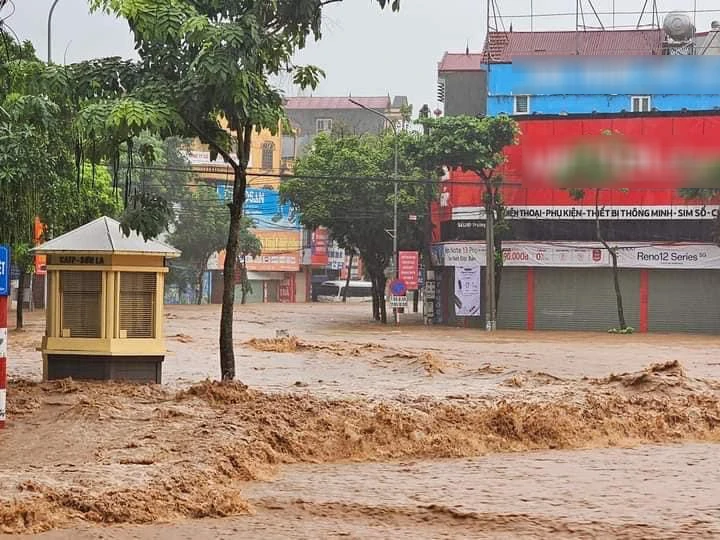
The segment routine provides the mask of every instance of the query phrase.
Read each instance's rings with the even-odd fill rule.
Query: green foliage
[[[169,242],[182,252],[181,260],[196,267],[204,269],[210,256],[224,247],[227,229],[229,225],[229,215],[226,209],[219,201],[215,190],[208,186],[201,184],[180,203],[177,222],[169,238]]]
[[[506,158],[503,151],[506,147],[517,143],[520,132],[518,124],[511,118],[504,116],[479,118],[467,116],[446,117],[421,119],[421,123],[429,129],[429,134],[417,149],[417,158],[424,168],[434,167],[438,169],[444,166],[475,172],[485,180],[490,180],[495,170],[504,163]]]
[[[119,218],[122,212],[122,203],[112,186],[112,180],[109,170],[104,166],[96,166],[94,173],[91,164],[85,164],[81,175],[82,181],[78,187],[73,176],[68,175],[48,185],[40,194],[41,200],[39,216],[42,222],[51,227],[53,235],[57,236],[81,226],[99,217],[104,216]]]
[[[122,216],[120,226],[124,235],[129,236],[132,231],[137,231],[146,241],[155,238],[166,231],[174,213],[171,205],[163,196],[148,192],[136,192],[130,198],[130,203]]]
[[[613,334],[626,335],[630,335],[634,333],[635,331],[633,327],[628,326],[624,328],[613,328],[609,330],[608,329],[608,333]]]
[[[280,186],[282,199],[290,201],[299,211],[304,225],[312,229],[321,226],[327,227],[343,249],[359,251],[371,272],[380,273],[392,261],[392,237],[386,232],[393,227],[394,184],[391,179],[394,155],[394,137],[389,133],[381,136],[369,135],[334,138],[326,134],[319,135],[307,155],[297,161],[295,171],[298,176]],[[422,170],[417,167],[408,150],[415,145],[418,134],[400,134],[399,173],[402,177],[398,191],[398,227],[399,245],[401,249],[418,249],[422,247],[423,235],[423,221],[426,217],[424,183],[417,181],[425,177]],[[410,213],[422,217],[417,221],[409,221]]]

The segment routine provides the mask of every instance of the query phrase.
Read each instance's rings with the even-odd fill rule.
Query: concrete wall
[[[487,91],[486,87],[487,75],[486,71],[474,71],[472,72],[448,72],[440,73],[439,78],[445,81],[445,93],[444,112],[445,116],[457,116],[464,115],[473,116],[486,114],[487,106]]]
[[[346,134],[381,133],[385,128],[384,120],[372,113],[359,108],[357,110],[329,109],[305,109],[301,110],[293,109],[286,111],[293,127],[300,129],[297,146],[297,155],[300,156],[317,133],[317,119],[332,119],[334,130],[343,130]]]

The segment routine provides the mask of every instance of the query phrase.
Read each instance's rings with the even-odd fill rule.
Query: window
[[[121,337],[134,338],[155,338],[155,305],[157,277],[155,273],[147,272],[120,272],[120,325]]]
[[[327,132],[328,133],[332,131],[333,123],[332,119],[316,119],[316,131],[319,135],[319,133]]]
[[[526,95],[519,95],[514,97],[514,114],[529,114],[530,110],[530,96]]]
[[[340,290],[339,286],[330,284],[322,284],[318,291],[318,295],[336,298],[339,294]]]
[[[273,142],[268,141],[262,144],[262,169],[273,169],[275,146]]]
[[[651,108],[651,96],[633,96],[631,99],[631,108],[632,112],[650,112]]]
[[[352,298],[366,298],[372,296],[372,291],[371,287],[367,287],[349,286],[347,297]]]
[[[61,307],[61,336],[67,338],[101,338],[101,313],[102,273],[93,271],[78,271],[74,272],[62,271],[60,275]]]

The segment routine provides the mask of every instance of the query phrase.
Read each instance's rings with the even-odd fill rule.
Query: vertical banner
[[[457,316],[480,316],[482,296],[481,295],[481,266],[473,266],[471,267],[455,267],[454,294],[455,311]]]
[[[399,261],[398,267],[399,271],[398,276],[400,280],[404,281],[408,290],[417,290],[419,287],[419,254],[415,251],[400,251],[398,255]]]

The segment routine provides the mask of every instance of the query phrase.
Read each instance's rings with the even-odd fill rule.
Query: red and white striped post
[[[10,252],[9,247],[0,244],[0,429],[5,428],[6,416],[6,411],[7,363],[7,349],[8,333],[7,329],[8,309],[9,282],[10,266]]]

